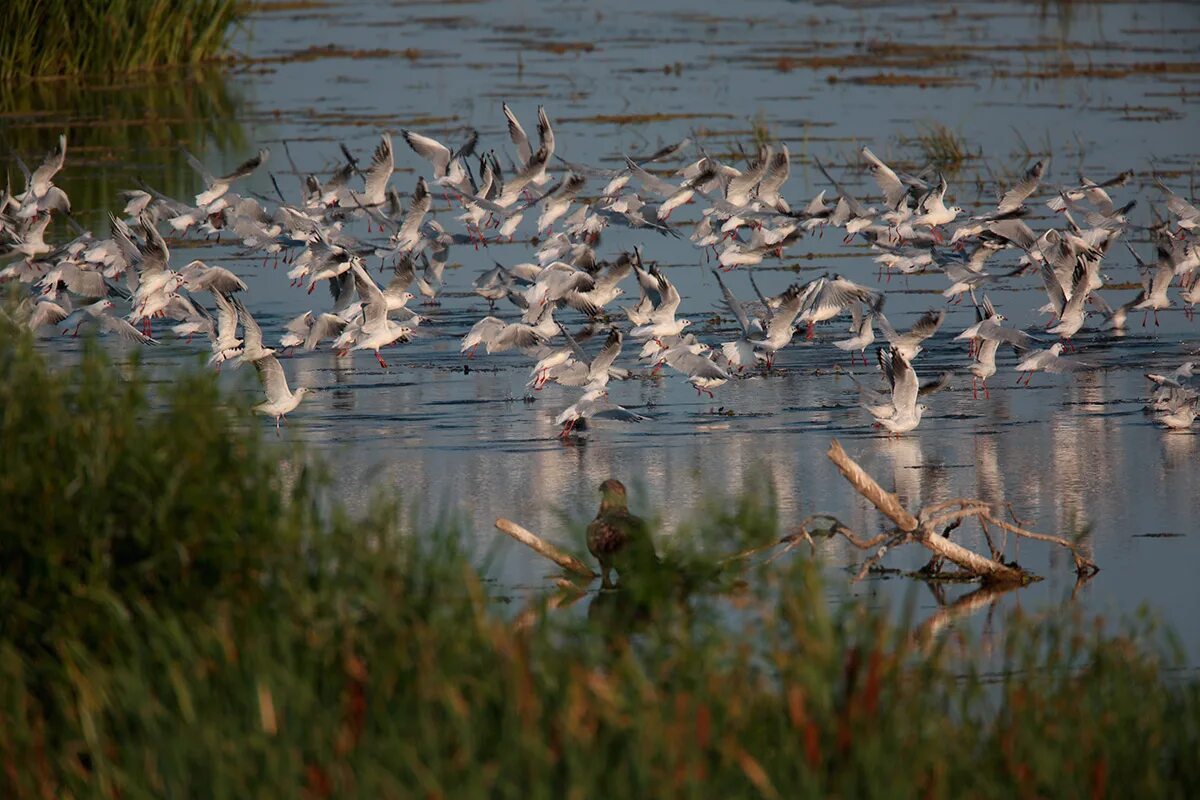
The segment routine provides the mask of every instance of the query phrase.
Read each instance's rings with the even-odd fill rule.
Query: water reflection
[[[179,148],[180,143],[215,160],[223,151],[244,148],[249,137],[240,120],[243,97],[221,69],[197,68],[185,70],[136,73],[106,82],[89,80],[48,80],[0,85],[0,153],[20,155],[31,168],[38,164],[59,132],[66,132],[68,140],[68,167],[55,179],[70,197],[76,214],[87,225],[98,225],[110,209],[117,208],[118,192],[136,187],[139,178],[172,196],[186,198],[198,189],[200,177],[187,165]]]

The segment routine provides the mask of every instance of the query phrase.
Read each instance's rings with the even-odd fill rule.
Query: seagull
[[[300,387],[293,391],[289,389],[285,373],[277,358],[271,353],[253,361],[260,381],[266,393],[266,401],[256,406],[254,411],[274,417],[278,436],[282,419],[297,407],[310,390],[305,387]]]
[[[794,286],[787,289],[778,308],[771,312],[767,322],[765,333],[762,337],[747,340],[754,346],[756,352],[764,353],[767,370],[772,368],[776,353],[790,343],[795,333],[795,324],[808,293]]]
[[[852,321],[850,330],[852,334],[850,338],[833,342],[834,346],[850,353],[852,368],[854,364],[854,350],[859,352],[866,367],[865,351],[875,340],[875,336],[873,324],[878,313],[881,319],[882,298],[864,314],[860,304],[851,305]]]
[[[387,369],[388,365],[380,354],[382,348],[399,341],[407,341],[414,331],[410,326],[394,323],[388,319],[388,302],[384,294],[361,266],[356,264],[352,268],[356,290],[363,303],[363,321],[355,342],[348,350],[372,350],[381,367]]]
[[[715,167],[708,162],[695,177],[685,179],[682,184],[676,185],[652,175],[627,156],[624,157],[632,174],[637,177],[645,189],[664,198],[657,211],[657,219],[662,222],[667,221],[674,210],[692,201],[698,189],[716,177]]]
[[[1155,419],[1169,429],[1174,430],[1184,430],[1189,429],[1200,411],[1200,395],[1193,391],[1177,391]]]
[[[74,309],[67,296],[60,303],[44,300],[35,303],[27,303],[24,308],[29,314],[26,324],[29,329],[35,331],[45,326],[63,324],[65,332],[70,329],[73,336],[77,336],[81,327],[88,331],[103,333],[114,333],[124,340],[140,344],[158,345],[158,341],[139,331],[127,321],[110,315],[115,305],[106,298]]]
[[[940,242],[943,238],[939,228],[954,221],[963,210],[957,206],[947,208],[944,204],[944,198],[948,188],[945,178],[939,174],[939,181],[937,187],[929,191],[921,200],[919,209],[921,212],[911,220],[912,226],[928,227],[935,235],[936,240]]]
[[[563,426],[558,438],[566,439],[576,428],[581,428],[587,419],[612,419],[625,422],[644,422],[647,418],[613,403],[609,399],[606,387],[597,388],[587,389],[582,397],[556,417],[555,423]]]
[[[578,194],[587,181],[583,176],[569,173],[558,184],[531,205],[544,201],[543,209],[537,221],[537,229],[547,232],[554,223],[567,212]]]
[[[842,313],[853,304],[865,304],[873,306],[880,297],[878,293],[848,280],[839,275],[834,275],[831,279],[822,277],[809,284],[803,295],[804,299],[803,309],[799,316],[799,322],[807,324],[806,339],[813,339],[815,324],[832,319]]]
[[[682,333],[683,329],[690,324],[689,320],[675,317],[676,311],[681,302],[681,297],[673,284],[658,270],[652,267],[650,271],[657,283],[656,289],[662,299],[649,315],[647,323],[632,329],[630,335],[637,339],[643,340],[653,338],[660,339],[667,336],[676,336]]]
[[[240,315],[238,307],[222,292],[213,290],[212,294],[217,305],[218,313],[215,326],[211,326],[207,331],[210,337],[212,354],[209,363],[219,366],[225,361],[243,354],[243,341],[237,337],[237,329]]]
[[[976,324],[971,326],[955,337],[955,340],[970,340],[973,360],[968,369],[972,373],[973,398],[977,399],[978,386],[982,383],[986,398],[991,398],[985,381],[996,373],[995,357],[1000,345],[1007,344],[1016,350],[1027,349],[1034,339],[1026,333],[1002,325],[1006,318],[995,309],[989,298],[985,294],[981,304],[975,305]]]
[[[909,331],[903,334],[897,332],[891,325],[881,310],[876,310],[875,315],[881,331],[893,349],[899,352],[909,362],[913,361],[922,350],[921,342],[933,336],[940,327],[946,316],[945,310],[931,310],[926,312]]]
[[[1079,268],[1069,299],[1065,294],[1055,272],[1044,263],[1041,270],[1044,284],[1054,310],[1058,318],[1057,322],[1047,329],[1048,331],[1068,340],[1081,329],[1086,317],[1085,303],[1089,295],[1088,278],[1085,270]]]
[[[48,154],[41,165],[29,175],[27,181],[26,196],[32,195],[33,198],[41,199],[47,196],[54,187],[52,181],[55,175],[62,170],[65,163],[67,141],[65,133],[59,135],[57,145]]]
[[[1168,259],[1160,258],[1155,268],[1145,272],[1142,279],[1143,289],[1141,299],[1133,305],[1132,309],[1145,311],[1142,325],[1145,326],[1150,312],[1153,311],[1155,326],[1159,326],[1158,311],[1170,307],[1172,303],[1167,293],[1174,278],[1174,267]]]
[[[430,162],[434,169],[435,182],[440,185],[452,188],[465,194],[470,194],[472,187],[469,177],[462,161],[462,156],[466,154],[467,148],[473,149],[477,134],[471,137],[466,145],[453,153],[442,143],[432,138],[413,131],[402,130],[402,137],[412,150]]]
[[[867,228],[875,218],[877,212],[874,207],[866,207],[853,196],[846,192],[839,182],[834,179],[826,170],[818,158],[814,157],[814,163],[838,193],[838,201],[828,219],[828,224],[838,227],[844,227],[846,231],[845,243],[849,243],[857,233]]]
[[[518,171],[533,168],[526,182],[541,186],[550,180],[545,168],[549,160],[554,155],[555,140],[550,121],[543,106],[538,106],[538,117],[537,130],[539,137],[539,149],[534,151],[524,130],[507,104],[503,103],[502,109],[507,121],[510,138],[516,147],[520,166]]]
[[[996,216],[1015,214],[1021,211],[1025,201],[1036,191],[1046,170],[1046,161],[1039,160],[1028,170],[1020,180],[1001,197],[995,213]]]
[[[196,207],[204,208],[228,192],[234,182],[250,175],[268,160],[270,153],[269,149],[264,148],[259,150],[255,156],[245,161],[225,176],[214,176],[203,163],[202,163],[184,148],[183,152],[188,163],[196,172],[200,174],[206,186],[206,190],[195,196]]]
[[[229,270],[218,266],[210,266],[199,260],[193,260],[180,271],[184,288],[191,292],[210,291],[214,293],[230,294],[248,289],[247,284],[235,274]]]
[[[1200,209],[1185,200],[1170,189],[1156,176],[1155,183],[1164,194],[1168,209],[1173,214],[1178,217],[1177,225],[1180,231],[1195,232],[1200,229]]]
[[[916,428],[928,406],[917,403],[920,386],[915,372],[908,361],[898,349],[887,349],[881,348],[877,351],[880,365],[891,387],[891,395],[890,402],[871,405],[865,403],[861,406],[874,417],[879,425],[896,435],[908,432]]]
[[[364,193],[349,192],[352,204],[361,207],[372,207],[384,205],[387,194],[387,185],[394,171],[394,156],[391,138],[386,132],[381,135],[379,143],[374,151],[371,164],[364,175]]]
[[[726,383],[729,379],[730,375],[708,356],[691,352],[687,347],[678,347],[667,348],[661,357],[661,361],[680,373],[684,374],[699,394],[704,393],[710,397],[714,397],[712,390]]]
[[[230,300],[236,309],[243,328],[243,341],[242,350],[235,364],[258,361],[274,354],[274,349],[265,347],[261,328],[240,299],[235,298]]]
[[[540,359],[531,371],[531,378],[526,387],[541,390],[548,381],[553,381],[565,386],[585,386],[589,388],[602,388],[607,384],[614,371],[613,364],[621,351],[623,336],[617,328],[612,328],[601,351],[593,358],[588,358],[575,338],[560,323],[559,327],[568,343],[567,347],[550,351]]]
[[[1024,377],[1026,387],[1030,383],[1033,374],[1038,371],[1058,373],[1088,368],[1092,365],[1076,360],[1062,357],[1061,353],[1064,346],[1062,342],[1057,342],[1047,349],[1042,349],[1033,351],[1024,357],[1015,367],[1016,371],[1022,374],[1018,378],[1018,382]]]
[[[717,270],[711,270],[722,291],[723,302],[736,319],[740,329],[740,337],[734,341],[722,344],[721,351],[727,362],[739,371],[756,364],[758,358],[753,340],[761,340],[766,332],[761,319],[750,316],[745,307],[727,287]]]
[[[556,329],[552,314],[555,304],[545,304],[536,323],[532,325],[520,322],[510,323],[492,316],[485,317],[475,324],[461,342],[460,352],[471,351],[467,358],[473,358],[475,351],[481,344],[485,346],[487,353],[501,352],[514,348],[529,349],[545,343],[554,336]]]

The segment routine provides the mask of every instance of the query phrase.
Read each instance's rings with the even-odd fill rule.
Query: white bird
[[[388,317],[388,302],[384,294],[361,266],[356,264],[352,269],[356,289],[363,302],[361,328],[350,350],[372,350],[381,367],[387,369],[388,365],[380,353],[381,349],[398,341],[406,341],[414,332],[412,327],[392,322]]]
[[[367,207],[381,206],[386,200],[387,185],[394,171],[394,155],[390,135],[385,132],[381,135],[381,139],[374,152],[371,163],[364,175],[364,193],[350,192],[350,199],[354,206]]]
[[[243,341],[236,336],[240,313],[230,298],[218,291],[212,291],[213,297],[217,304],[218,313],[214,327],[208,331],[211,338],[211,346],[212,354],[209,363],[219,366],[225,361],[240,355],[243,350]]]
[[[526,182],[541,186],[548,182],[549,178],[545,167],[555,152],[555,138],[550,121],[543,107],[539,105],[537,130],[539,137],[539,149],[534,151],[524,130],[507,104],[503,103],[502,108],[506,118],[510,137],[516,147],[519,161],[519,172],[527,169],[531,170]]]
[[[903,434],[916,428],[928,406],[916,402],[921,388],[915,372],[908,361],[898,350],[879,350],[880,365],[891,387],[891,402],[861,405],[874,417],[879,425],[896,435]]]
[[[839,275],[835,275],[831,278],[819,278],[810,283],[804,290],[804,301],[798,322],[807,323],[806,339],[813,339],[815,324],[832,319],[845,311],[854,304],[874,305],[880,297],[878,293],[848,280]]]
[[[679,335],[690,324],[690,320],[674,317],[681,302],[681,297],[677,289],[662,273],[652,266],[649,272],[656,279],[656,287],[661,299],[649,316],[647,323],[632,329],[629,335],[641,340]]]
[[[307,387],[300,387],[293,391],[289,389],[285,373],[277,358],[273,355],[266,355],[253,362],[266,395],[266,401],[256,406],[254,411],[274,417],[278,436],[282,419],[297,407],[309,391]]]
[[[941,227],[954,221],[962,211],[961,207],[955,206],[948,208],[944,205],[944,199],[948,186],[943,176],[939,175],[939,182],[936,188],[930,190],[921,200],[920,213],[912,219],[911,224],[915,227],[928,227],[934,232],[937,240],[942,241]]]
[[[269,149],[263,148],[253,157],[245,161],[228,174],[221,176],[214,176],[206,166],[185,149],[183,150],[186,160],[193,169],[200,174],[207,188],[195,197],[196,206],[202,208],[207,206],[227,192],[235,181],[250,175],[268,160],[270,153]]]
[[[662,363],[687,376],[688,381],[699,393],[706,393],[710,398],[714,396],[712,390],[727,382],[730,376],[706,354],[693,353],[686,345],[677,346],[666,349],[660,357]]]
[[[1190,203],[1167,187],[1155,176],[1155,183],[1164,194],[1169,211],[1177,217],[1177,223],[1180,230],[1186,230],[1192,232],[1200,230],[1200,209]]]
[[[612,328],[601,351],[593,358],[589,359],[573,336],[560,324],[561,329],[568,343],[567,347],[551,351],[538,362],[531,372],[531,378],[527,386],[539,391],[549,380],[565,386],[585,386],[589,388],[600,388],[607,384],[613,373],[613,364],[621,352],[623,337],[618,329]]]
[[[245,282],[230,270],[216,266],[210,266],[199,260],[193,260],[180,271],[184,287],[190,292],[210,291],[214,293],[230,294],[235,292],[244,291],[248,288]]]
[[[613,419],[626,422],[637,422],[646,421],[645,417],[613,403],[608,397],[607,387],[587,389],[583,396],[556,417],[555,423],[564,426],[558,437],[565,439],[577,428],[582,428],[586,420],[594,418],[605,419]]]
[[[265,347],[261,328],[240,299],[234,298],[230,300],[236,309],[243,328],[243,341],[242,348],[235,365],[248,362],[256,362],[274,354],[274,349]]]
[[[875,315],[881,331],[893,349],[901,353],[907,361],[911,362],[922,350],[921,342],[933,336],[940,327],[946,316],[945,310],[931,310],[922,315],[908,332],[901,334],[893,328],[880,309]]]
[[[562,181],[545,194],[536,202],[543,202],[543,209],[537,221],[537,229],[547,233],[552,225],[569,210],[577,195],[586,183],[586,179],[582,176],[569,172]]]
[[[854,363],[854,352],[858,350],[863,360],[864,366],[866,366],[865,350],[875,341],[874,324],[876,314],[880,312],[881,303],[864,313],[859,304],[854,304],[851,308],[852,315],[851,334],[849,338],[833,342],[834,346],[850,353],[852,367]]]
[[[440,185],[453,188],[460,192],[469,194],[472,189],[470,179],[460,157],[464,154],[465,147],[453,153],[442,143],[430,137],[408,130],[402,130],[402,136],[413,151],[430,162],[434,169],[435,182]],[[473,149],[475,136],[467,144]]]
[[[1057,342],[1047,349],[1036,350],[1025,356],[1015,367],[1016,371],[1022,375],[1018,377],[1018,383],[1023,376],[1028,387],[1034,372],[1041,371],[1053,373],[1058,373],[1088,368],[1091,365],[1078,360],[1065,358],[1060,355],[1064,346],[1062,342]]]
[[[728,364],[740,371],[757,363],[758,357],[753,339],[758,341],[766,334],[761,318],[751,317],[746,308],[727,287],[716,269],[713,273],[721,289],[725,305],[734,316],[739,325],[740,333],[739,338],[734,341],[722,344],[721,351]]]
[[[1153,311],[1155,326],[1159,326],[1158,311],[1169,308],[1172,303],[1167,293],[1174,278],[1174,268],[1169,260],[1160,258],[1154,269],[1143,274],[1143,290],[1141,299],[1131,307],[1135,310],[1144,310],[1143,327],[1145,326],[1150,312]]]
[[[679,186],[652,175],[627,156],[625,156],[626,163],[634,176],[638,178],[645,189],[664,198],[656,214],[658,221],[667,221],[674,210],[692,201],[699,187],[714,179],[717,173],[713,165],[707,163],[695,177],[685,179]]]
[[[473,358],[476,349],[482,344],[488,353],[502,352],[513,348],[528,349],[544,344],[552,338],[557,331],[553,318],[554,304],[548,304],[543,307],[537,323],[532,325],[520,322],[510,323],[492,316],[485,317],[477,322],[464,337],[460,346],[460,352],[471,351],[467,358]]]
[[[806,293],[801,291],[799,287],[791,286],[783,294],[779,307],[770,312],[770,305],[766,304],[770,314],[766,326],[765,335],[761,338],[749,340],[756,350],[764,353],[767,370],[771,369],[777,352],[787,346],[791,341],[795,332],[795,322],[801,311],[802,306],[806,298]]]

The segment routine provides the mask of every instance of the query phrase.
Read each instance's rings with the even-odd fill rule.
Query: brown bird
[[[619,480],[609,479],[600,484],[601,503],[596,516],[587,529],[587,546],[592,555],[599,561],[602,571],[602,583],[605,588],[611,588],[610,571],[615,566],[624,578],[626,572],[636,572],[658,564],[658,560],[646,522],[628,511],[626,488]]]

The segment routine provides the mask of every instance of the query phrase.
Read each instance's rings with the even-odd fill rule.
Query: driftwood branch
[[[495,527],[502,532],[525,545],[569,571],[581,576],[589,578],[596,578],[596,573],[576,558],[560,550],[521,526],[509,520],[501,518],[496,520]]]
[[[1026,582],[1033,577],[1020,569],[980,555],[944,537],[930,523],[923,524],[904,508],[895,494],[887,492],[846,453],[837,440],[832,440],[827,456],[855,490],[870,502],[903,532],[912,533],[917,541],[932,552],[989,582],[1014,583]],[[940,517],[942,522],[952,521],[968,514],[957,512]],[[973,506],[970,514],[982,513]]]
[[[1099,567],[1082,553],[1078,544],[1069,540],[1064,537],[1034,532],[1006,522],[988,513],[980,516],[981,521],[985,520],[1017,536],[1050,543],[1068,549],[1072,554],[1078,573],[1089,577],[1099,571]]]
[[[904,508],[895,494],[884,491],[872,477],[847,455],[836,439],[831,442],[827,456],[856,491],[872,503],[882,513],[894,522],[901,531],[910,532],[916,531],[919,526],[918,521]]]
[[[869,573],[871,568],[877,564],[885,556],[887,552],[893,548],[909,542],[913,540],[913,534],[906,532],[893,532],[891,538],[870,557],[863,564],[853,580],[855,582],[863,580]]]

